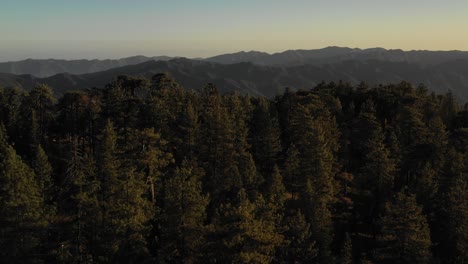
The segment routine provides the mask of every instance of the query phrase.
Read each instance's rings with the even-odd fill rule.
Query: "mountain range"
[[[456,60],[468,60],[468,52],[462,51],[427,51],[423,50],[415,51],[405,51],[398,49],[387,50],[382,48],[376,48],[366,49],[335,47],[327,47],[327,48],[311,50],[290,50],[279,53],[270,54],[262,52],[253,51],[247,52],[241,52],[230,54],[225,54],[205,59],[205,60],[223,64],[229,64],[243,62],[250,62],[260,65],[301,65],[305,64],[320,65],[340,62],[352,60],[363,61],[372,60],[413,63],[422,66],[430,66]]]
[[[38,77],[48,77],[60,73],[83,74],[97,72],[124,66],[137,64],[152,60],[156,61],[173,59],[172,57],[164,56],[151,57],[141,56],[135,56],[114,60],[109,59],[103,60],[66,60],[48,59],[44,60],[30,59],[12,62],[0,62],[0,72],[2,73],[19,74],[17,75],[28,74]]]
[[[28,90],[38,83],[45,83],[52,87],[58,96],[69,90],[83,89],[94,87],[100,88],[121,74],[149,78],[156,73],[167,72],[175,78],[180,84],[189,89],[201,88],[209,82],[215,83],[221,91],[227,92],[235,90],[254,95],[273,96],[281,92],[286,87],[297,89],[309,89],[322,81],[346,81],[357,83],[364,81],[370,84],[393,83],[408,81],[416,85],[423,83],[431,90],[437,93],[444,93],[450,90],[462,101],[468,101],[468,52],[458,51],[411,51],[376,49],[357,49],[334,47],[315,50],[297,50],[271,54],[255,51],[226,54],[204,59],[196,59],[138,56],[117,60],[34,60],[0,63],[0,86],[9,87],[15,86]]]

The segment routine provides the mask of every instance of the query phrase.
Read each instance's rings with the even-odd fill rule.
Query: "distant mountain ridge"
[[[13,62],[0,62],[0,73],[5,73],[21,75],[22,74],[29,74],[38,77],[49,77],[60,73],[81,74],[92,73],[129,65],[133,65],[152,60],[157,61],[161,60],[164,61],[172,59],[174,57],[162,56],[155,57],[136,56],[114,60],[106,59],[108,60],[68,60],[46,59],[45,60],[29,59]]]
[[[102,88],[119,75],[126,75],[150,78],[156,73],[167,72],[171,75],[183,86],[188,89],[198,89],[210,82],[215,84],[221,92],[227,92],[238,91],[242,93],[271,97],[282,92],[286,86],[295,89],[310,89],[322,81],[348,81],[355,84],[364,81],[372,85],[379,84],[398,83],[402,81],[407,81],[416,85],[423,83],[432,91],[439,93],[445,93],[450,90],[463,102],[468,102],[468,60],[462,60],[450,61],[435,65],[422,66],[414,63],[371,60],[348,60],[329,64],[317,65],[307,64],[284,67],[260,65],[249,62],[245,62],[229,64],[221,64],[203,60],[193,60],[180,58],[167,61],[147,61],[139,64],[120,67],[99,72],[77,75],[63,73],[44,78],[39,78],[29,75],[0,74],[0,86],[7,87],[18,87],[28,90],[40,83],[47,84],[52,87],[56,94],[60,95],[67,91],[91,88],[95,87]]]
[[[318,65],[328,64],[352,60],[362,61],[373,60],[396,62],[404,62],[417,64],[421,66],[431,66],[455,60],[461,60],[468,59],[468,52],[464,51],[428,51],[422,50],[414,51],[405,51],[398,49],[388,49],[378,48],[364,49],[340,47],[327,47],[327,48],[311,50],[290,50],[278,53],[271,54],[253,51],[247,52],[241,52],[221,55],[205,59],[207,61],[225,64],[244,62],[250,62],[261,65],[281,65],[286,66],[307,64]]]
[[[404,62],[417,65],[423,67],[431,67],[435,65],[442,64],[458,60],[468,60],[468,52],[464,51],[427,51],[423,50],[415,51],[405,51],[398,49],[388,49],[378,48],[364,49],[341,47],[337,47],[333,46],[320,49],[304,50],[290,50],[272,54],[257,51],[241,52],[220,55],[203,59],[193,59],[196,60],[221,64],[233,64],[247,62],[258,65],[287,67],[291,66],[308,65],[320,66],[348,61],[364,61],[374,60],[392,62]],[[6,73],[19,75],[24,74],[29,74],[38,77],[49,77],[60,73],[83,74],[98,72],[120,67],[137,64],[149,61],[167,61],[178,57],[159,56],[157,57],[135,56],[114,60],[58,60],[54,59],[42,60],[29,59],[21,61],[0,63],[0,73]]]

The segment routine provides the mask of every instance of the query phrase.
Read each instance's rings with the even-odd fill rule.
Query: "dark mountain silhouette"
[[[246,51],[242,51],[240,52],[228,54],[224,54],[212,57],[206,59],[202,59],[202,60],[223,64],[231,64],[245,62],[250,62],[263,65],[268,64],[269,59],[272,55],[269,54],[264,52],[254,51],[244,52]]]
[[[387,50],[382,48],[362,49],[355,49],[339,47],[327,47],[327,48],[311,50],[290,50],[279,53],[271,54],[252,51],[250,52],[242,52],[217,56],[205,59],[204,60],[224,64],[228,64],[240,62],[250,62],[261,65],[299,65],[306,64],[319,65],[354,60],[360,61],[375,60],[395,62],[405,62],[417,64],[421,66],[429,66],[461,59],[468,59],[468,52],[458,51],[404,51],[399,49],[391,50]]]
[[[152,60],[169,60],[174,58],[164,56],[154,57],[136,56],[125,58],[115,60],[60,60],[52,59],[42,60],[30,59],[13,62],[4,62],[0,63],[0,73],[21,74],[28,74],[40,77],[48,77],[60,73],[82,74],[102,71],[110,69],[129,65],[133,65]]]
[[[278,53],[270,54],[263,52],[254,51],[225,54],[203,59],[193,59],[208,62],[212,62],[222,64],[233,64],[245,62],[249,62],[257,65],[270,66],[297,66],[306,64],[320,66],[327,64],[341,63],[347,61],[361,61],[376,60],[388,62],[405,62],[424,67],[431,67],[439,64],[450,63],[457,60],[468,60],[468,52],[458,51],[418,51],[388,50],[381,48],[363,49],[339,47],[327,47],[327,48],[311,50],[290,50]],[[60,73],[81,74],[98,72],[120,67],[137,64],[149,61],[167,61],[175,58],[164,56],[155,57],[136,56],[115,60],[57,60],[53,59],[43,60],[38,60],[30,59],[14,62],[6,62],[0,63],[0,73],[21,74],[29,74],[38,77],[49,77]]]
[[[224,64],[243,62],[250,62],[261,65],[296,65],[309,63],[316,59],[321,59],[331,58],[350,53],[355,49],[348,48],[332,47],[327,47],[327,48],[312,50],[290,50],[279,53],[271,54],[255,51],[245,52],[241,52],[230,54],[226,54],[204,59],[208,61]]]
[[[262,95],[270,97],[282,92],[285,87],[290,87],[294,89],[310,89],[322,81],[348,81],[355,84],[365,80],[368,84],[391,83],[397,83],[403,81],[407,81],[417,85],[421,83],[426,85],[430,90],[439,93],[445,93],[450,90],[462,101],[468,101],[468,60],[459,60],[431,66],[424,67],[414,63],[371,60],[364,61],[350,60],[317,66],[308,64],[295,66],[262,66],[247,62],[231,64],[221,64],[197,60],[181,59],[176,59],[168,61],[148,61],[140,64],[121,67],[95,73],[76,75],[65,73],[45,78],[39,78],[28,75],[18,75],[4,74],[0,75],[0,86],[16,86],[28,90],[38,83],[44,83],[50,85],[58,95],[70,90],[83,89],[95,87],[101,88],[119,75],[128,75],[149,78],[156,73],[167,72],[187,89],[198,89],[210,82],[214,83],[223,92],[237,91],[253,95]]]

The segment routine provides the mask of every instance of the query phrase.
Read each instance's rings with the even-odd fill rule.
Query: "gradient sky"
[[[118,58],[140,54],[150,56],[167,55],[174,56],[203,57],[246,50],[258,50],[272,53],[292,49],[312,49],[330,46],[400,48],[406,50],[418,49],[439,50],[468,50],[468,0],[258,0],[237,0],[233,1],[217,0],[57,0],[0,0],[0,61],[17,60],[29,58],[53,58],[66,59],[87,58]]]

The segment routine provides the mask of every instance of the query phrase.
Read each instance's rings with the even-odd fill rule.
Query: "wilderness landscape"
[[[322,82],[340,81],[358,84],[363,81],[372,85],[398,83],[402,81],[410,82],[415,86],[422,84],[440,95],[450,91],[462,102],[468,102],[468,52],[452,51],[411,51],[376,49],[355,49],[335,47],[313,50],[292,50],[270,55],[262,52],[243,52],[221,55],[203,59],[172,58],[167,56],[153,57],[138,56],[116,60],[29,60],[0,63],[0,84],[5,87],[19,87],[29,90],[41,83],[49,85],[57,95],[62,95],[65,91],[96,87],[101,88],[119,75],[137,76],[150,79],[153,74],[165,72],[177,79],[186,89],[198,89],[209,83],[214,83],[226,92],[238,91],[244,94],[258,95],[272,97],[281,93],[287,87],[294,89],[309,89]]]
[[[201,1],[66,1],[5,1],[0,9],[0,263],[194,263],[441,264],[468,264],[468,39],[463,25],[467,25],[467,1],[390,1],[297,1],[289,3],[277,0]]]

